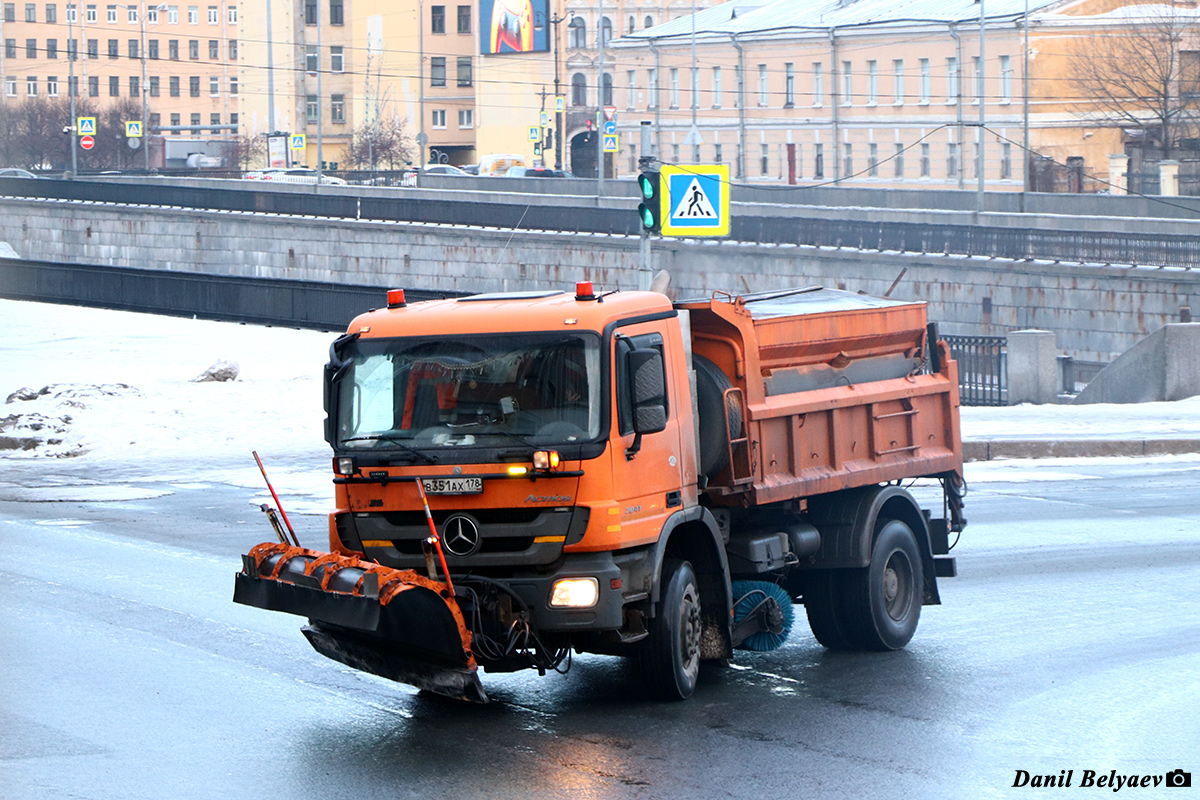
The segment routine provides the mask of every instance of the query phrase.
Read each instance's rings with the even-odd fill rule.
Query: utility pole
[[[69,77],[68,88],[70,111],[69,131],[71,156],[71,175],[73,180],[77,173],[77,142],[76,95],[78,91],[78,85],[75,80],[74,63],[78,57],[79,45],[75,44],[72,49],[71,43],[75,41],[73,35],[73,20],[70,7],[67,11],[68,29],[68,47]],[[75,14],[79,13],[80,6],[76,3]]]
[[[268,134],[277,132],[275,109],[273,45],[273,35],[271,9],[274,0],[266,0],[267,51],[268,114]]]
[[[563,166],[562,145],[562,135],[563,111],[559,104],[559,100],[561,96],[560,79],[560,62],[559,49],[558,24],[566,18],[558,15],[552,15],[549,20],[552,26],[554,61],[555,125],[554,132],[555,170],[562,170]]]
[[[985,80],[986,67],[985,52],[985,0],[979,0],[979,73],[977,84],[979,124],[977,138],[977,210],[981,215],[985,209],[985,106],[986,101]]]
[[[604,5],[603,0],[600,0],[598,7],[597,35],[598,51],[598,110],[602,111],[598,116],[595,127],[597,163],[597,190],[598,196],[604,196],[605,166],[605,154],[603,148],[603,130],[604,86]]]

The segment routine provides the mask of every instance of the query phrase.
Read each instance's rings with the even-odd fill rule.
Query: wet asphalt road
[[[1084,770],[1152,775],[1200,766],[1200,461],[1128,461],[968,466],[970,524],[957,550],[960,578],[942,581],[943,607],[926,607],[915,639],[905,651],[888,654],[837,654],[824,651],[809,634],[802,613],[786,646],[769,654],[740,653],[731,667],[706,669],[692,701],[666,705],[645,700],[633,672],[615,658],[577,657],[568,675],[484,675],[493,704],[477,707],[422,694],[325,660],[310,649],[295,618],[234,605],[230,600],[238,554],[270,533],[250,499],[263,493],[217,480],[162,482],[151,466],[88,468],[68,462],[0,462],[0,798],[718,798],[885,797],[890,798],[1063,796],[1060,791],[1012,787],[1018,770],[1057,776],[1069,769],[1078,790]],[[325,535],[321,516],[293,514],[307,544]],[[1123,788],[1117,796],[1185,798],[1200,792]],[[324,458],[290,467],[320,472]]]

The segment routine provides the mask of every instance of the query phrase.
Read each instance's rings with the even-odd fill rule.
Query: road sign
[[[96,134],[96,117],[79,117],[77,120],[77,132],[79,136],[90,135]]]
[[[603,133],[609,135],[617,133],[617,127],[616,122],[612,121],[606,121],[603,125]]]
[[[604,106],[603,108],[604,118],[609,121],[615,120],[616,112],[617,110],[615,106]]]
[[[664,165],[661,170],[662,235],[667,236],[728,236],[730,227],[729,165]]]
[[[305,134],[292,134],[290,138],[290,148],[293,150],[306,150],[306,138]]]
[[[529,141],[539,141],[541,137],[540,126],[530,126],[528,130],[528,137]]]
[[[602,150],[606,153],[616,153],[619,149],[619,136],[616,134],[603,134]]]
[[[555,101],[555,110],[558,114],[565,110],[565,97],[561,96],[556,96]]]
[[[548,112],[542,111],[540,114],[540,127],[547,127],[549,123],[549,117]]]
[[[94,137],[90,135],[83,135],[79,141],[80,147],[85,150],[90,150],[94,147],[95,141]]]
[[[124,121],[126,138],[137,138],[142,136],[143,134],[141,121]]]

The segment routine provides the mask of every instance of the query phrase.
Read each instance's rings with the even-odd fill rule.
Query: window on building
[[[150,131],[154,131],[161,127],[161,114],[156,112],[152,112],[149,117],[148,124]]]
[[[319,102],[316,95],[306,95],[306,122],[314,124],[318,122],[319,106]]]
[[[344,7],[343,0],[330,0],[329,13],[329,24],[339,26],[344,25]]]
[[[159,9],[155,6],[151,6],[147,8],[146,17],[148,23],[157,24],[159,21]]]
[[[160,97],[160,80],[159,76],[149,76],[149,84],[148,88],[150,97]]]
[[[305,0],[305,22],[306,26],[314,26],[318,24],[318,0]]]
[[[344,46],[330,46],[330,68],[331,72],[338,73],[344,72]]]
[[[8,76],[6,79],[6,95],[10,97],[17,97],[17,88],[18,82],[16,76]]]
[[[109,4],[106,9],[106,21],[111,24],[115,24],[118,20],[117,13],[117,6],[114,4]]]
[[[608,47],[611,41],[613,28],[611,19],[606,16],[601,18],[601,27],[600,25],[602,43],[604,47]]]
[[[220,78],[217,76],[209,76],[209,97],[218,97],[220,89]]]
[[[634,110],[636,107],[637,94],[636,89],[636,70],[627,70],[628,99],[627,106],[628,110]]]
[[[434,109],[432,112],[432,127],[436,129],[442,129],[446,128],[446,109]]]
[[[15,3],[5,3],[3,7],[3,18],[5,22],[12,23],[16,22]]]
[[[468,129],[473,128],[473,109],[458,109],[458,127],[461,129]]]
[[[88,4],[85,9],[85,21],[88,23],[95,23],[98,21],[97,6],[93,4]]]
[[[49,24],[57,24],[57,5],[49,3],[45,5],[45,22]]]
[[[108,95],[111,97],[120,97],[120,76],[109,76],[109,84]]]
[[[192,135],[198,135],[202,132],[199,127],[201,123],[201,114],[197,112],[195,113],[191,113],[190,118],[190,122],[193,127],[190,131]]]
[[[36,97],[38,94],[38,76],[29,76],[27,79],[27,95],[31,97]]]
[[[179,60],[180,57],[179,52],[179,40],[172,39],[168,41],[168,58],[171,60]]]
[[[238,113],[235,112],[230,114],[229,120],[229,124],[235,126],[234,131],[236,133],[236,127],[239,123],[239,118]]]
[[[187,11],[187,16],[188,24],[193,25],[199,25],[199,6],[188,6]]]
[[[228,57],[230,61],[234,61],[238,60],[238,39],[230,39],[228,42]]]
[[[978,56],[973,57],[974,91],[973,103],[977,104],[983,100],[984,96],[984,77],[981,60]]]
[[[314,74],[319,71],[319,51],[316,45],[307,45],[305,53],[305,68],[307,73]]]
[[[219,40],[208,40],[208,55],[209,59],[214,60],[219,59]]]
[[[167,7],[167,14],[168,24],[178,24],[179,20],[179,15],[178,6],[171,5]]]
[[[760,175],[765,176],[769,176],[769,155],[770,147],[768,143],[760,143]]]
[[[658,73],[656,68],[650,68],[648,71],[648,77],[649,99],[648,108],[657,108],[659,103],[659,99]]]
[[[58,59],[58,46],[57,39],[46,39],[46,59]]]
[[[769,81],[767,64],[758,64],[758,105],[766,108],[769,104]]]
[[[867,60],[867,105],[875,105],[878,103],[878,62],[875,60]]]
[[[719,143],[714,143],[714,163],[719,164],[724,163],[723,152],[723,146]],[[677,163],[679,159],[678,145],[675,145],[675,159]]]
[[[345,95],[341,94],[335,94],[331,96],[331,107],[330,122],[336,124],[345,124]]]
[[[946,104],[952,104],[956,103],[960,89],[959,76],[959,65],[956,57],[948,57],[946,60],[947,76],[946,91]]]
[[[1003,180],[1008,180],[1012,178],[1012,161],[1011,144],[1007,142],[1001,142],[1000,178]]]
[[[88,97],[99,97],[99,76],[88,76]]]
[[[878,143],[872,142],[868,144],[868,173],[869,177],[878,177]]]
[[[58,81],[57,76],[47,76],[46,80],[47,96],[50,97],[59,97]]]
[[[893,163],[893,175],[897,178],[904,178],[904,156],[905,148],[903,143],[897,142],[894,145],[894,149],[892,161]]]
[[[127,42],[127,48],[128,58],[137,60],[139,57],[139,39],[129,39]]]
[[[10,39],[5,39],[5,57],[8,59],[15,59],[17,56],[17,40],[9,38]]]
[[[848,177],[852,176],[854,172],[853,165],[853,144],[849,142],[843,142],[843,177]]]
[[[219,127],[221,124],[221,117],[220,113],[210,113],[210,133],[214,134],[219,133]]]
[[[98,45],[98,39],[87,39],[87,56],[91,59],[97,59],[99,50]]]
[[[722,105],[722,69],[719,65],[712,67],[712,108],[720,108]]]
[[[129,76],[128,81],[129,96],[136,98],[141,96],[140,77],[135,75],[133,76]]]
[[[239,90],[239,81],[238,76],[230,76],[229,81],[229,94],[232,96],[238,96]]]
[[[191,98],[200,97],[201,93],[200,76],[189,76],[189,91]]]
[[[460,34],[468,34],[472,33],[472,7],[469,5],[457,5],[457,32]]]
[[[957,177],[959,169],[958,158],[958,148],[957,143],[947,143],[946,174],[949,178]]]
[[[147,57],[152,60],[157,60],[159,57],[159,41],[156,39],[149,39],[147,42]]]
[[[37,58],[38,48],[36,39],[31,38],[26,40],[26,59],[32,60]]]
[[[602,79],[601,104],[607,106],[613,105],[613,78],[611,73],[604,73]]]
[[[852,105],[853,101],[853,82],[852,63],[849,61],[842,61],[842,92],[841,105],[846,106]]]
[[[74,61],[78,60],[78,40],[74,39],[69,39],[67,42],[67,57],[70,61]]]
[[[584,49],[587,47],[586,34],[586,24],[582,17],[576,16],[568,22],[569,47],[576,49]]]
[[[1012,94],[1012,74],[1011,57],[1007,55],[1003,55],[999,57],[1000,76],[999,95],[999,102],[1007,104],[1011,102]]]
[[[669,90],[670,108],[679,108],[680,99],[679,86],[679,71],[676,67],[669,70]]]
[[[431,60],[430,85],[434,87],[445,87],[447,78],[446,73],[446,57],[433,57]]]
[[[438,34],[443,34],[446,32],[445,25],[445,11],[446,7],[443,5],[431,5],[431,19],[430,24],[431,33]]]
[[[587,106],[587,92],[586,77],[581,73],[576,73],[572,75],[571,82],[572,93],[571,94],[571,104],[574,106]]]
[[[33,23],[37,22],[36,4],[32,3],[27,3],[25,6],[25,22],[29,22]]]
[[[784,64],[785,74],[785,107],[790,108],[794,107],[795,103],[795,72],[794,63],[788,62]]]
[[[180,76],[171,76],[169,79],[169,97],[181,97],[180,80]]]
[[[931,71],[930,60],[922,57],[919,61],[919,79],[920,83],[919,94],[919,104],[929,104],[931,96]]]
[[[979,179],[981,172],[981,146],[976,142],[973,146],[973,159],[972,161],[973,173],[972,177]]]
[[[816,143],[814,146],[814,178],[820,179],[824,178],[824,148],[823,143]]]
[[[461,87],[468,87],[473,85],[473,60],[471,56],[457,56],[457,85]]]
[[[78,15],[77,6],[70,2],[66,7],[67,11],[66,16],[68,22],[73,24],[78,22]]]
[[[643,28],[646,29],[652,28],[654,24],[654,20],[652,16],[647,15],[643,21]]]
[[[200,56],[199,40],[189,40],[188,44],[189,58],[191,60],[198,60]]]
[[[170,116],[170,126],[176,128],[180,127],[181,121],[181,115],[178,113],[172,113]]]
[[[119,56],[119,40],[115,39],[109,39],[107,42],[107,53],[109,59],[117,59]]]
[[[823,105],[823,62],[812,62],[812,93],[813,99],[812,104],[815,108]]]
[[[219,14],[219,10],[218,6],[207,6],[207,16],[208,24],[213,25],[218,25],[220,21]]]
[[[893,59],[893,105],[903,105],[905,96],[904,73],[904,63],[903,59]]]
[[[931,173],[931,147],[930,143],[926,142],[920,144],[920,177],[929,177]]]
[[[231,5],[227,7],[227,22],[231,25],[236,25],[238,22],[238,11],[236,6]]]

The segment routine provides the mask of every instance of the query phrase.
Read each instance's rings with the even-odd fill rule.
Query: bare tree
[[[361,169],[374,169],[381,168],[393,170],[402,168],[411,162],[413,153],[413,143],[404,120],[398,117],[379,118],[373,123],[361,126],[353,131],[351,141],[346,152],[346,161],[353,167]]]
[[[265,153],[266,145],[265,137],[238,133],[233,135],[229,140],[229,145],[226,149],[227,168],[238,168],[244,170],[250,169],[254,162]]]
[[[1091,107],[1080,113],[1085,119],[1140,131],[1145,144],[1156,143],[1166,159],[1185,137],[1195,129],[1200,101],[1200,62],[1197,58],[1197,11],[1182,5],[1126,6],[1123,24],[1105,30],[1098,36],[1088,38],[1072,56],[1069,76]]]
[[[65,98],[41,98],[29,97],[19,102],[7,104],[0,113],[0,133],[4,140],[2,159],[4,163],[31,169],[62,168],[69,163],[70,136],[63,133],[63,129],[70,124],[69,104]]]

